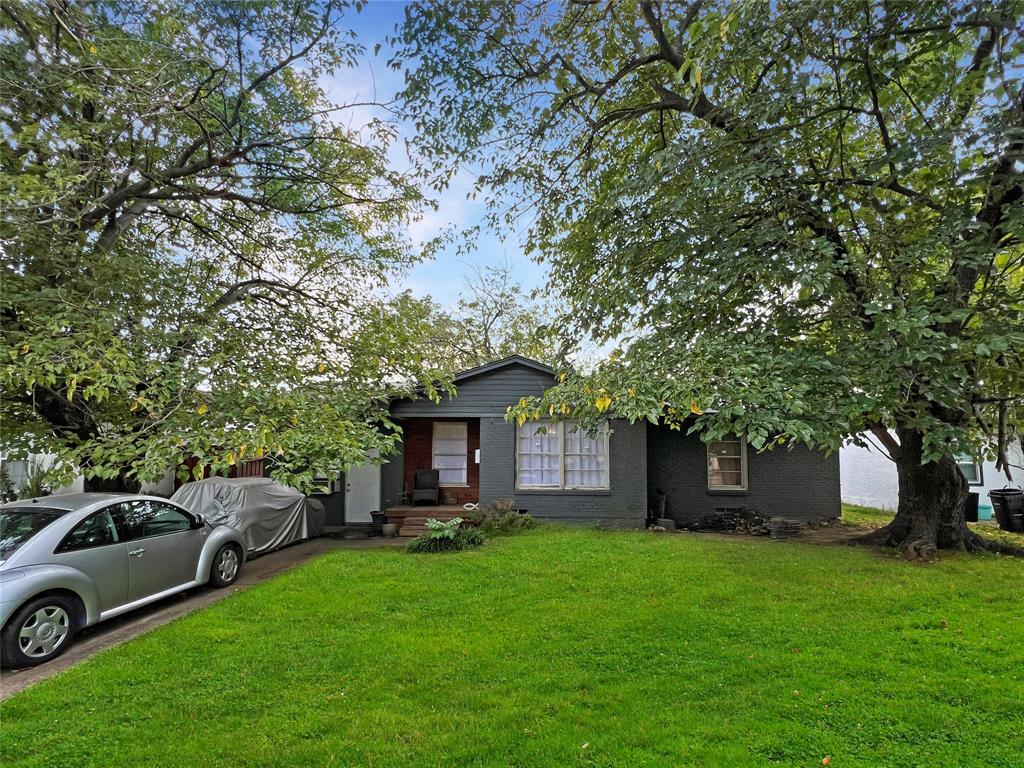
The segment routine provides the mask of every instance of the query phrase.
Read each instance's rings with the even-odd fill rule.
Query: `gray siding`
[[[650,504],[656,506],[658,489],[666,492],[666,514],[678,522],[693,520],[725,508],[747,506],[767,517],[778,516],[807,521],[837,517],[841,514],[839,456],[798,446],[791,449],[785,446],[760,454],[748,445],[748,491],[709,491],[707,487],[707,456],[705,444],[696,436],[658,426],[647,425],[647,485]]]
[[[631,425],[624,421],[613,421],[609,449],[610,475],[610,491],[516,491],[515,486],[515,427],[501,418],[483,418],[481,423],[480,499],[483,504],[512,497],[517,507],[526,509],[536,518],[573,523],[599,523],[613,527],[644,527],[647,507],[646,490],[646,431],[643,424]]]
[[[381,509],[400,505],[403,491],[404,457],[402,442],[396,444],[395,452],[387,457],[381,467]]]
[[[458,383],[456,397],[442,396],[441,403],[435,404],[428,399],[402,400],[392,404],[391,413],[395,418],[418,417],[436,418],[465,416],[471,417],[504,415],[508,406],[516,403],[524,396],[541,395],[556,382],[553,376],[520,364],[511,364],[506,367],[478,375]]]

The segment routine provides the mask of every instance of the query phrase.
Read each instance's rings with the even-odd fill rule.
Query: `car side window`
[[[110,508],[94,513],[81,522],[67,534],[55,551],[58,553],[75,551],[104,546],[117,543],[120,539],[115,521]]]
[[[129,539],[133,540],[158,536],[185,531],[191,529],[192,525],[191,519],[175,507],[157,502],[147,501],[137,501],[125,505],[124,524],[124,529]]]

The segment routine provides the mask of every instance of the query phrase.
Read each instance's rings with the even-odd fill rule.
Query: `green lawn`
[[[2,704],[1,765],[138,766],[516,765],[521,766],[817,766],[829,755],[833,766],[1021,766],[1024,744],[1024,561],[990,556],[948,556],[924,566],[857,548],[722,537],[548,529],[493,541],[480,550],[450,555],[410,555],[398,550],[340,551],[116,648]]]
[[[842,521],[848,524],[873,527],[879,527],[893,521],[895,512],[871,507],[843,503],[842,508]]]

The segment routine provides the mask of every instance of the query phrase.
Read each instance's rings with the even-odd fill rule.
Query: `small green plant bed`
[[[528,514],[517,512],[513,500],[502,500],[489,505],[480,510],[468,513],[466,519],[459,517],[447,522],[442,522],[435,519],[428,519],[425,524],[430,530],[409,543],[406,550],[412,553],[433,553],[459,551],[482,545],[490,537],[517,533],[539,527],[541,523]]]
[[[514,502],[509,499],[495,502],[485,507],[479,514],[478,524],[480,529],[488,536],[507,535],[539,527],[541,523],[527,513],[520,513],[514,507]]]
[[[458,517],[446,522],[442,522],[435,519],[427,519],[426,524],[430,531],[412,540],[406,548],[411,553],[433,553],[459,551],[483,545],[487,539],[484,533],[479,527],[468,525],[462,518]]]

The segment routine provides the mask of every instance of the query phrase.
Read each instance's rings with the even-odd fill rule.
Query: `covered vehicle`
[[[26,667],[46,661],[67,650],[78,630],[200,584],[222,587],[235,583],[245,558],[242,536],[234,528],[210,523],[163,498],[130,494],[81,493],[16,501],[0,506],[0,663],[8,667]]]
[[[201,515],[213,525],[228,525],[239,531],[251,556],[267,553],[286,545],[322,535],[325,525],[326,515],[322,503],[268,478],[230,478],[213,477],[202,480],[183,484],[170,499],[195,514]]]

